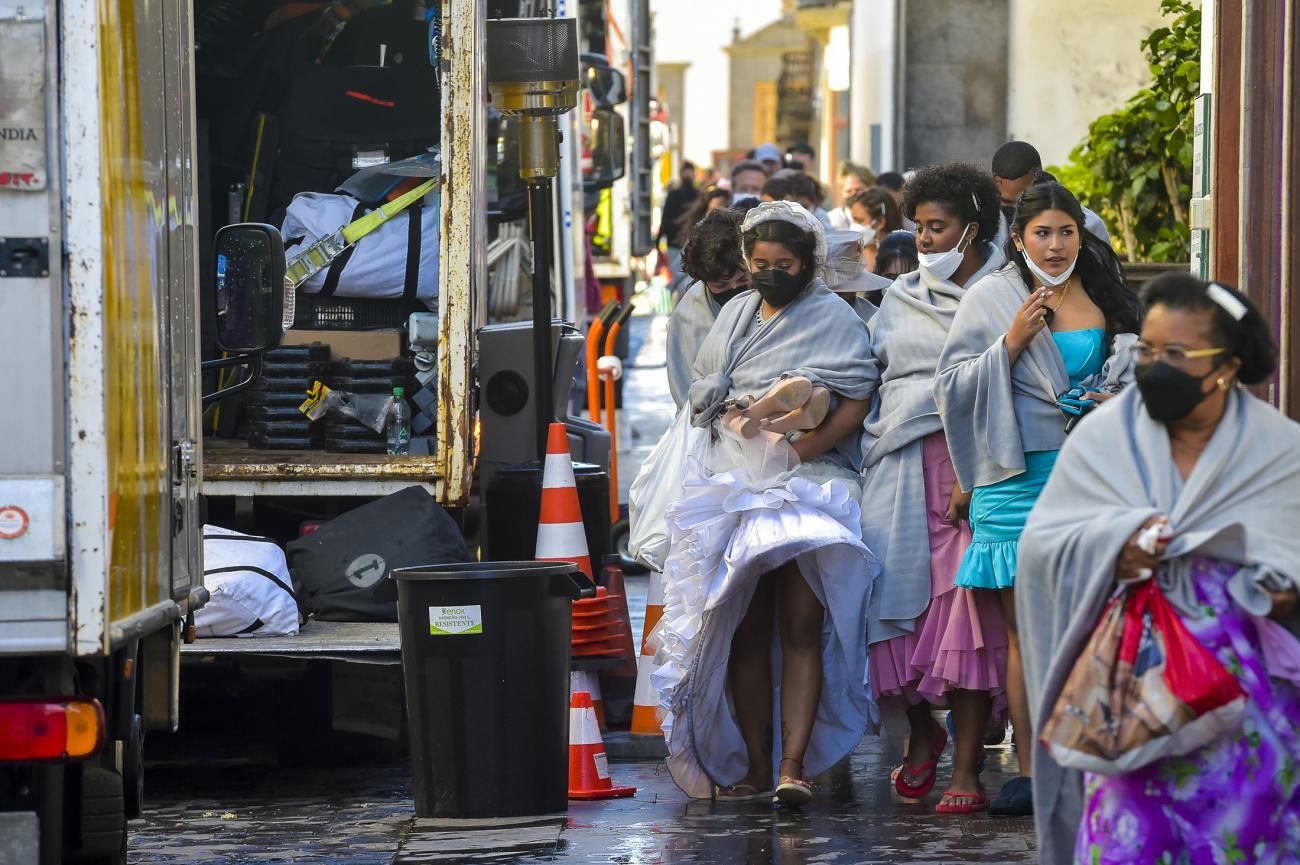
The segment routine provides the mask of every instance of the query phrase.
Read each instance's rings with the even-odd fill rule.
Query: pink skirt
[[[972,536],[968,522],[954,526],[946,522],[947,503],[956,479],[943,432],[934,432],[922,441],[923,465],[930,547],[931,603],[917,619],[914,631],[871,646],[870,677],[875,696],[904,696],[910,705],[925,701],[942,706],[949,690],[958,689],[993,692],[996,704],[1004,703],[1008,642],[1007,629],[999,597],[995,592],[960,588],[955,585],[955,575]]]

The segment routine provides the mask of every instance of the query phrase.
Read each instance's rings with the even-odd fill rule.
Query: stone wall
[[[987,168],[995,149],[1008,138],[1009,0],[904,0],[900,34],[903,42],[900,107],[903,146],[897,169],[915,168],[941,161],[958,160],[972,161]]]

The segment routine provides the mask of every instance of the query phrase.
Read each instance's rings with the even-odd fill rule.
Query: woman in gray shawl
[[[1010,711],[1017,738],[1020,777],[1008,782],[990,808],[996,815],[1032,814],[1030,721],[1017,636],[1014,596],[1018,536],[1033,504],[1047,480],[1067,430],[1067,417],[1058,401],[1074,388],[1082,388],[1092,401],[1103,401],[1118,391],[1132,365],[1127,346],[1134,342],[1140,309],[1112,249],[1084,230],[1082,209],[1074,196],[1057,183],[1032,186],[1020,197],[1006,254],[1012,263],[979,281],[962,300],[941,356],[935,394],[958,480],[964,490],[973,491],[970,507],[971,540],[955,580],[959,587],[1000,592],[1010,636],[1006,685]]]
[[[1036,731],[1048,720],[1064,683],[1119,583],[1154,577],[1191,634],[1235,676],[1249,699],[1239,730],[1185,755],[1162,758],[1133,771],[1104,777],[1063,770],[1040,746],[1035,764],[1035,815],[1044,865],[1168,863],[1292,863],[1300,853],[1300,644],[1293,635],[1300,556],[1300,427],[1238,386],[1271,379],[1277,354],[1268,325],[1246,296],[1182,273],[1153,280],[1144,294],[1149,310],[1136,346],[1137,384],[1088,419],[1068,441],[1021,537],[1017,596]],[[1159,527],[1153,545],[1140,538],[1147,527]]]
[[[991,593],[958,588],[953,581],[971,535],[964,516],[968,500],[957,484],[932,390],[941,351],[966,289],[1006,263],[1005,254],[990,241],[1001,217],[993,177],[971,164],[949,163],[920,170],[906,188],[904,210],[917,226],[917,245],[925,256],[960,249],[953,271],[923,266],[892,283],[871,326],[873,355],[881,366],[881,385],[864,429],[863,541],[884,561],[869,619],[871,681],[874,693],[907,714],[911,730],[906,758],[894,781],[901,797],[923,799],[936,784],[938,762],[948,736],[931,715],[932,705],[950,705],[957,739],[951,781],[937,808],[939,813],[972,813],[988,808],[978,772],[993,695],[1002,696],[1007,652],[1006,629],[1000,604]]]
[[[812,796],[805,779],[825,771],[848,754],[876,719],[866,680],[866,612],[877,563],[860,539],[858,496],[859,435],[877,379],[864,322],[814,274],[825,263],[826,247],[820,223],[799,204],[772,201],[749,211],[740,236],[756,289],[726,304],[699,353],[688,402],[697,434],[683,426],[684,446],[693,449],[679,495],[665,510],[670,545],[663,569],[664,615],[650,638],[657,655],[652,680],[659,692],[672,778],[688,795],[738,801],[776,798],[780,804],[801,805]],[[737,399],[762,397],[786,376],[801,376],[829,390],[838,402],[820,426],[791,443],[778,435],[744,438],[720,417]],[[779,741],[773,725],[773,705],[780,705]]]

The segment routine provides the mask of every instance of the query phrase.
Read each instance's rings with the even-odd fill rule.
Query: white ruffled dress
[[[879,716],[869,688],[866,624],[871,591],[881,566],[861,540],[858,475],[823,458],[786,469],[794,454],[784,441],[772,447],[759,438],[745,441],[718,423],[719,439],[700,446],[698,436],[685,471],[680,498],[665,510],[671,546],[663,567],[664,615],[649,639],[656,653],[652,682],[660,692],[660,712],[669,751],[668,766],[676,784],[692,798],[709,798],[716,787],[737,783],[748,771],[747,751],[733,710],[727,675],[731,642],[763,575],[793,559],[827,612],[823,629],[823,689],[810,744],[802,764],[808,779],[828,770],[852,751],[866,732],[877,728]],[[773,730],[780,731],[781,644],[773,627]],[[774,774],[781,755],[778,731],[772,748]]]

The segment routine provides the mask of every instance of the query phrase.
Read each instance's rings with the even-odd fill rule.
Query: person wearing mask
[[[1297,640],[1297,590],[1300,580],[1300,427],[1244,388],[1271,379],[1278,352],[1267,320],[1243,293],[1181,272],[1153,279],[1143,293],[1148,312],[1135,345],[1136,383],[1079,426],[1068,440],[1021,537],[1018,602],[1036,731],[1041,730],[1104,609],[1120,586],[1153,578],[1191,636],[1221,662],[1239,684],[1247,702],[1239,722],[1203,747],[1106,777],[1062,769],[1041,749],[1035,766],[1035,816],[1043,865],[1146,863],[1294,862],[1300,847],[1300,806],[1295,771],[1300,764],[1300,644]],[[1157,538],[1147,546],[1141,536],[1154,526]]]
[[[750,288],[750,274],[738,244],[742,214],[724,208],[712,210],[689,229],[683,253],[683,270],[694,280],[672,313],[667,330],[667,371],[671,396],[679,410],[683,404],[692,380],[693,365],[699,349],[722,308],[733,299]]]
[[[775,144],[765,143],[755,148],[753,158],[762,164],[767,175],[770,176],[782,168],[784,159],[782,152]]]
[[[1009,227],[1014,220],[1016,206],[1022,194],[1031,186],[1044,182],[1056,182],[1054,177],[1043,170],[1041,156],[1031,144],[1023,141],[1009,141],[997,149],[992,160],[992,173],[998,186],[1003,217],[997,242],[1005,246],[1010,231]],[[1109,232],[1100,216],[1086,208],[1082,208],[1085,219],[1085,228],[1108,245],[1112,243]]]
[[[972,164],[950,163],[922,169],[908,187],[904,208],[917,225],[915,249],[921,250],[920,269],[904,273],[889,286],[872,325],[872,354],[881,369],[881,382],[864,427],[862,521],[864,542],[884,561],[868,624],[872,692],[906,714],[910,728],[907,754],[894,783],[901,797],[922,800],[936,785],[938,763],[949,735],[932,717],[933,706],[950,707],[956,739],[952,774],[936,812],[961,815],[986,810],[988,801],[978,774],[993,699],[1005,700],[1004,681],[1008,644],[1002,609],[995,595],[955,586],[955,576],[971,535],[966,520],[967,498],[957,483],[933,390],[941,352],[960,305],[968,302],[968,288],[1006,264],[1005,253],[992,243],[998,220],[997,193],[990,176]]]
[[[716,796],[719,803],[764,800],[797,807],[813,797],[807,781],[847,756],[877,719],[866,685],[865,618],[874,575],[873,558],[861,541],[857,500],[860,429],[876,379],[865,323],[815,275],[826,259],[822,224],[798,204],[782,201],[760,204],[744,218],[741,240],[755,290],[724,305],[698,356],[689,396],[690,426],[678,424],[665,435],[679,435],[694,457],[686,466],[680,493],[664,512],[670,542],[663,569],[664,616],[649,640],[657,653],[654,673],[673,780],[692,798]],[[821,425],[793,440],[773,434],[746,438],[724,418],[739,400],[755,413],[795,408],[814,386],[829,389],[835,401]],[[779,724],[773,725],[777,668],[780,672]]]
[[[785,163],[791,167],[795,167],[811,176],[817,176],[816,152],[810,144],[800,141],[787,148],[785,155]]]
[[[695,185],[695,165],[688,161],[682,164],[678,184],[668,192],[661,211],[659,225],[655,240],[656,247],[665,247],[672,281],[675,282],[679,278],[681,270],[681,250],[684,243],[685,233],[680,223],[687,212],[691,209],[699,195],[699,191]]]
[[[742,160],[734,165],[731,172],[731,188],[733,199],[743,197],[757,197],[761,195],[764,185],[768,179],[768,175],[762,163],[755,160]]]
[[[902,228],[902,219],[897,205],[892,196],[886,189],[879,187],[872,187],[848,200],[848,208],[853,220],[852,228],[862,233],[866,242],[864,255],[867,267],[874,271],[879,242],[888,234]]]
[[[830,225],[837,230],[844,230],[852,227],[852,217],[848,210],[847,203],[853,196],[865,191],[874,185],[875,177],[870,169],[845,160],[841,165],[839,175],[839,182],[836,188],[836,205],[829,215]]]
[[[999,593],[1010,633],[1007,680],[1010,715],[1017,734],[1019,776],[1006,784],[991,808],[995,814],[1022,815],[1032,813],[1032,758],[1034,743],[1022,670],[1015,599],[1018,539],[1033,504],[1046,483],[1067,432],[1067,414],[1060,401],[1074,387],[1082,387],[1091,401],[1103,402],[1132,380],[1131,345],[1135,342],[1141,308],[1111,247],[1083,229],[1084,216],[1075,196],[1057,183],[1029,187],[1021,197],[1006,254],[1010,263],[971,286],[959,307],[940,358],[935,394],[961,490],[973,492],[968,511],[973,538],[962,559],[956,582],[964,588]]]

